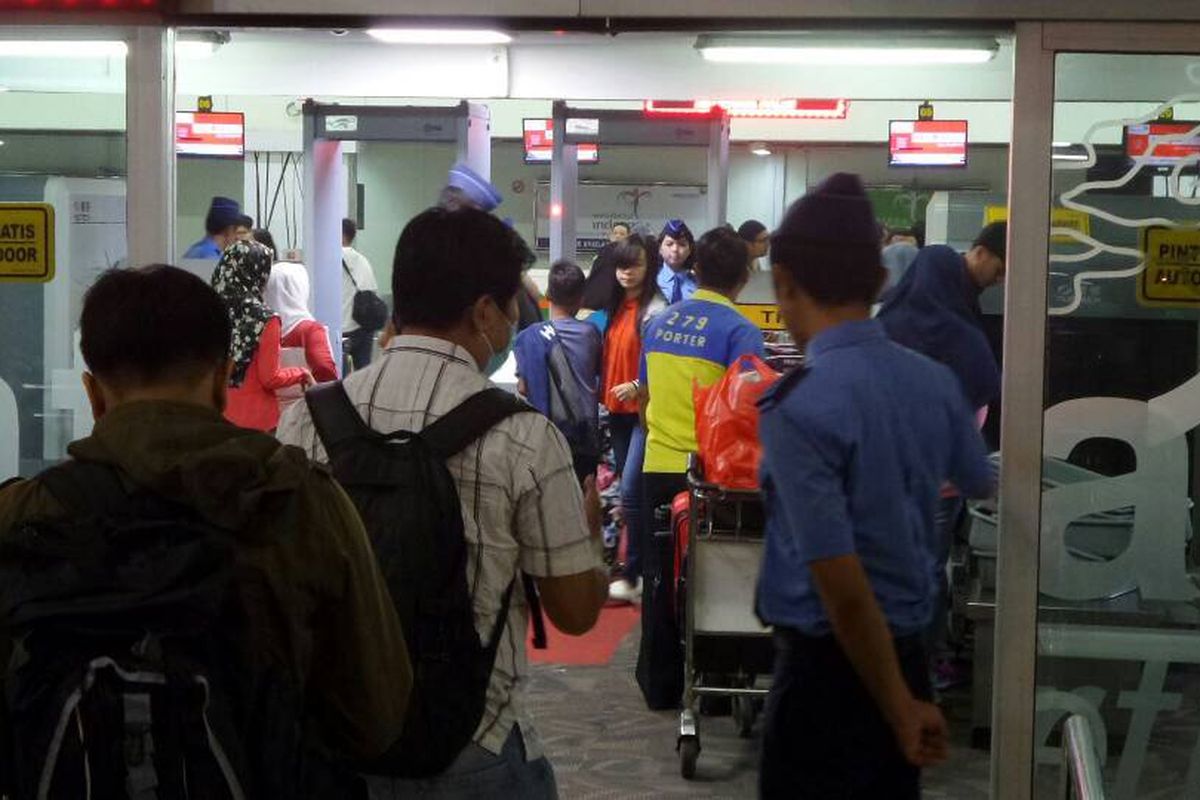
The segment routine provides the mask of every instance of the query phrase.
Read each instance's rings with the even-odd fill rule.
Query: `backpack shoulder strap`
[[[372,437],[377,435],[363,420],[345,391],[341,381],[333,381],[309,389],[305,394],[305,399],[318,435],[327,453],[339,445],[356,438],[365,437]]]
[[[69,512],[77,514],[104,514],[127,506],[131,496],[123,483],[116,467],[104,463],[71,459],[42,472],[36,480],[44,485],[56,500]]]
[[[434,452],[445,460],[457,454],[503,420],[518,413],[533,411],[531,406],[503,389],[492,387],[475,394],[424,430],[420,435]]]

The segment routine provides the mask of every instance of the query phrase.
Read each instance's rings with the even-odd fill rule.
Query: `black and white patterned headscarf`
[[[267,322],[276,314],[264,303],[264,293],[274,260],[270,249],[254,241],[238,241],[228,247],[223,253],[213,274],[212,285],[225,303],[232,323],[232,336],[231,357],[235,363],[229,385],[236,387],[242,384]]]

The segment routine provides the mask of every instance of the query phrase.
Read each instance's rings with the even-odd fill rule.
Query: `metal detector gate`
[[[312,277],[315,317],[328,328],[336,363],[341,364],[342,289],[341,220],[347,215],[349,195],[343,152],[344,142],[439,142],[457,144],[457,161],[465,163],[484,178],[490,179],[491,155],[490,111],[487,106],[462,102],[456,106],[433,107],[357,106],[317,103],[310,100],[303,107],[304,163],[304,255]]]
[[[685,119],[647,118],[642,111],[575,108],[559,100],[553,107],[554,131],[551,167],[550,259],[576,259],[578,163],[578,144],[706,147],[708,151],[707,184],[707,222],[710,229],[725,222],[727,212],[730,126],[727,114],[719,108],[705,116],[690,116]]]

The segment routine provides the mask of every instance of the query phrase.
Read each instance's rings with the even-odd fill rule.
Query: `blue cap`
[[[217,230],[237,225],[243,221],[240,205],[237,201],[226,197],[216,196],[212,198],[206,221],[209,230]]]
[[[448,185],[462,191],[469,201],[481,210],[489,212],[495,209],[501,202],[503,197],[492,184],[465,164],[460,162],[454,165],[449,172]]]

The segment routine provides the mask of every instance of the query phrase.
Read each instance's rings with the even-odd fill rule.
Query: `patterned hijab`
[[[238,241],[227,248],[221,256],[212,278],[212,285],[225,303],[233,328],[231,355],[235,364],[229,385],[236,387],[242,385],[266,324],[276,314],[264,303],[264,294],[271,271],[273,256],[269,249],[254,241]]]

